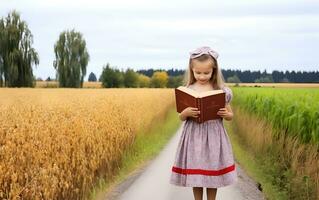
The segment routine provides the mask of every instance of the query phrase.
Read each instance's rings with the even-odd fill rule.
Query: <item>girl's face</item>
[[[213,61],[209,59],[205,61],[203,61],[193,60],[192,63],[193,67],[192,70],[195,78],[198,83],[204,85],[208,83],[211,77],[213,72],[213,67],[212,69],[213,63]]]

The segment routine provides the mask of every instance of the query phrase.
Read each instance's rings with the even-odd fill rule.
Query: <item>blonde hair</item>
[[[193,73],[193,60],[197,60],[201,62],[211,59],[213,64],[212,66],[213,70],[212,75],[209,81],[212,85],[214,89],[222,89],[225,85],[225,83],[224,78],[220,69],[218,66],[217,60],[212,57],[212,56],[205,54],[199,57],[192,59],[189,60],[189,66],[184,75],[183,87],[184,86],[186,86],[187,87],[192,84],[196,82],[196,80]]]

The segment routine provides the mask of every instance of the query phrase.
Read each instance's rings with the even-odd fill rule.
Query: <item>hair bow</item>
[[[217,60],[217,59],[219,55],[216,51],[212,50],[210,47],[204,46],[202,47],[200,47],[196,49],[195,50],[190,52],[190,58],[193,59],[205,54],[210,55]]]

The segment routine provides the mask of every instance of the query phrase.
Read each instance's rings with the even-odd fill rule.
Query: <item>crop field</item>
[[[0,94],[0,199],[83,199],[98,177],[108,178],[120,166],[119,162],[124,150],[130,148],[139,129],[148,129],[152,123],[158,122],[165,117],[166,113],[174,104],[173,90],[169,89],[107,89],[101,90],[83,89],[15,89],[1,88]]]
[[[252,113],[254,113],[264,118],[273,124],[274,128],[279,128],[285,131],[292,136],[297,136],[302,142],[307,143],[311,142],[312,143],[319,144],[319,88],[275,88],[277,89],[269,88],[248,88],[234,87],[233,90],[237,95],[234,104],[242,107]]]
[[[35,87],[38,88],[57,88],[59,86],[58,82],[54,81],[36,81]],[[100,82],[84,82],[83,84],[83,88],[102,88],[102,83]]]

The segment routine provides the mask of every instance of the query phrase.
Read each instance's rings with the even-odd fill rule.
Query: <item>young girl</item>
[[[237,180],[237,174],[231,146],[229,138],[223,124],[223,119],[228,120],[232,120],[233,114],[230,104],[232,97],[232,90],[224,85],[223,77],[217,63],[218,53],[208,47],[200,47],[190,53],[189,67],[188,72],[186,85],[185,86],[199,92],[213,90],[221,89],[225,91],[225,99],[226,103],[225,108],[220,109],[217,114],[222,118],[220,119],[206,121],[200,124],[188,118],[191,117],[198,117],[200,111],[195,108],[189,107],[185,109],[179,114],[179,118],[184,121],[182,133],[177,149],[175,160],[172,170],[170,181],[171,184],[187,187],[193,187],[193,193],[196,200],[202,200],[203,194],[203,187],[206,187],[207,199],[212,200],[216,198],[217,188],[232,184]]]

